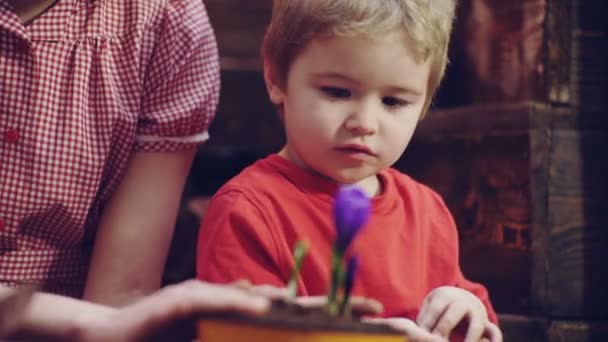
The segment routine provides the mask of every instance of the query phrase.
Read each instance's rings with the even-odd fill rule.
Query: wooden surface
[[[554,107],[541,103],[525,101],[523,102],[511,102],[473,105],[433,110],[421,121],[414,135],[414,140],[433,141],[458,140],[462,139],[473,140],[486,136],[516,136],[525,134],[532,129],[551,126],[555,124],[569,127],[576,125],[573,112],[566,108]]]
[[[568,105],[573,102],[572,85],[571,81],[572,57],[572,43],[573,7],[572,0],[553,0],[548,2],[547,9],[547,33],[545,37],[546,51],[546,69],[544,73],[548,101],[555,104],[561,104]]]
[[[263,155],[277,151],[284,144],[283,129],[274,107],[269,101],[261,74],[255,71],[244,71],[224,70],[221,76],[222,85],[218,110],[216,117],[210,129],[211,140],[200,150],[205,154],[256,153]]]
[[[266,26],[270,19],[272,0],[205,0],[206,7],[217,38],[221,65],[224,70],[261,70],[259,55],[262,39]]]
[[[506,342],[543,342],[548,341],[548,329],[550,325],[550,322],[547,318],[539,316],[534,317],[526,316],[503,314],[499,314],[499,324],[503,333],[503,340]]]
[[[545,317],[537,316],[499,315],[500,326],[503,332],[505,342],[517,342],[521,341],[530,342],[543,342],[547,341],[558,342],[571,342],[598,341],[596,342],[608,341],[608,324],[604,322],[569,321],[565,320],[552,320]]]
[[[572,74],[573,100],[575,104],[581,108],[583,112],[590,112],[598,114],[605,113],[607,105],[605,93],[607,89],[608,75],[608,27],[605,14],[608,10],[608,1],[571,0],[573,23],[571,32],[572,66]]]
[[[548,193],[548,222],[549,234],[546,266],[548,271],[546,305],[547,313],[559,316],[598,318],[608,318],[608,268],[606,264],[608,257],[608,202],[605,197],[608,192],[608,159],[605,154],[608,143],[608,137],[602,132],[562,130],[554,130],[552,134],[552,147],[550,155]]]

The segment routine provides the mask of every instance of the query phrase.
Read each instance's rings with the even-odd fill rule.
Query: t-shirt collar
[[[266,158],[267,162],[287,179],[293,183],[296,188],[303,192],[313,194],[327,201],[332,201],[339,187],[336,182],[310,170],[303,169],[292,162],[277,154],[273,154]],[[386,169],[379,172],[378,176],[382,189],[382,193],[372,198],[373,212],[383,211],[392,206],[393,198],[394,200],[396,190],[392,179]]]

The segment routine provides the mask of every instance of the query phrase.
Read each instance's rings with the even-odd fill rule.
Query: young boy
[[[447,338],[463,318],[468,321],[466,341],[478,341],[483,334],[493,340],[500,340],[495,314],[484,288],[465,279],[458,264],[458,237],[454,222],[440,195],[390,167],[405,150],[418,122],[427,110],[444,72],[455,4],[453,0],[316,0],[277,0],[263,46],[264,76],[270,99],[277,106],[286,131],[287,143],[281,151],[255,163],[225,185],[215,195],[205,215],[199,237],[197,265],[199,279],[217,282],[229,282],[248,277],[252,282],[285,286],[293,266],[292,251],[297,240],[307,239],[311,246],[298,280],[299,295],[326,295],[329,282],[330,252],[335,235],[331,212],[333,196],[340,184],[358,184],[373,198],[372,218],[352,246],[361,261],[354,294],[378,299],[384,304],[386,317],[400,317],[416,320],[420,328]]]

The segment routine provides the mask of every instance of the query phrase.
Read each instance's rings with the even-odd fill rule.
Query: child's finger
[[[431,330],[434,334],[438,334],[445,337],[449,337],[452,331],[462,320],[468,313],[468,309],[466,305],[459,304],[458,302],[454,302],[447,306],[447,307],[438,319],[435,325]],[[483,324],[479,330],[479,335],[480,337],[483,330]]]
[[[476,315],[470,315],[469,319],[469,323],[467,331],[464,342],[475,342],[479,341],[484,333],[486,326],[486,319],[479,314]]]
[[[436,296],[429,296],[424,302],[422,306],[419,314],[416,321],[420,327],[429,331],[432,331],[435,326],[440,318],[448,308],[449,302],[441,298],[432,298]]]
[[[503,338],[502,333],[498,326],[491,322],[487,322],[485,326],[484,335],[484,337],[487,337],[490,342],[502,342]]]

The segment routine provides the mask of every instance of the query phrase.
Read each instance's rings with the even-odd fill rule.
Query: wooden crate
[[[434,112],[422,123],[412,143],[397,166],[440,192],[453,212],[461,234],[461,262],[466,275],[487,285],[498,310],[502,312],[579,319],[599,319],[608,316],[608,268],[601,265],[608,259],[608,203],[605,199],[608,188],[608,159],[598,157],[608,145],[608,137],[600,127],[595,131],[579,131],[573,118],[577,116],[573,110],[531,103],[516,104],[471,107]]]

